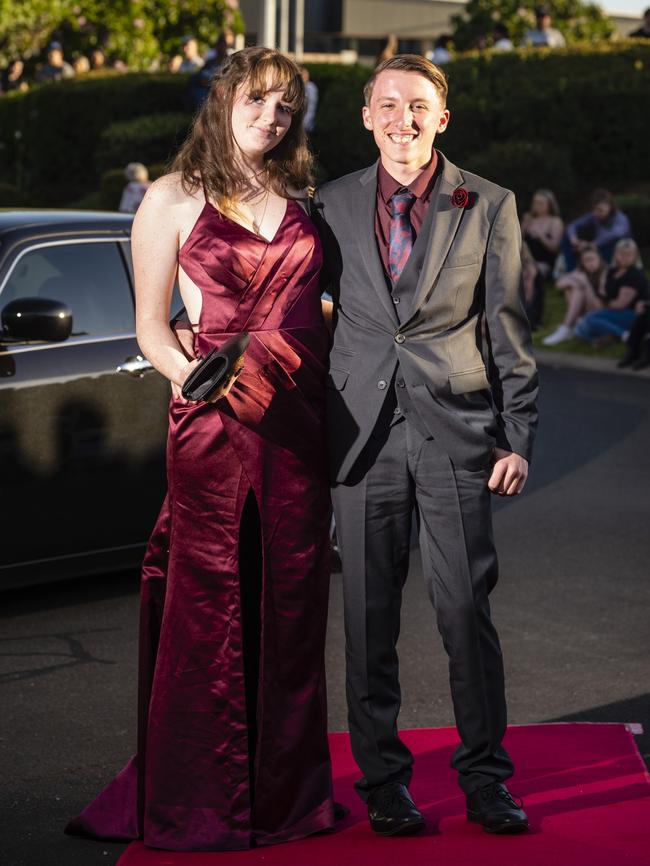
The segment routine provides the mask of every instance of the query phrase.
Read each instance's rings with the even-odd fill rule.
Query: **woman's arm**
[[[178,187],[170,177],[163,177],[151,186],[141,204],[134,220],[132,235],[132,247],[135,281],[136,307],[136,336],[142,352],[159,372],[176,385],[182,385],[189,372],[197,361],[188,361],[169,325],[169,313],[172,291],[177,269],[179,229],[173,215],[179,204]]]
[[[638,295],[637,289],[629,286],[622,286],[615,298],[610,301],[607,306],[611,309],[619,310],[628,308]]]

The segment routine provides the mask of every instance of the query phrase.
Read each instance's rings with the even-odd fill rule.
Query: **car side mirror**
[[[72,328],[72,314],[69,308],[63,302],[37,297],[25,297],[10,302],[1,311],[2,336],[11,340],[28,341],[60,342],[66,340],[70,335]]]

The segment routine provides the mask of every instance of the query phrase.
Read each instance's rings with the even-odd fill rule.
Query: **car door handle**
[[[155,370],[150,362],[141,355],[128,356],[123,363],[117,366],[116,373],[124,373],[134,377],[141,378],[148,372]]]

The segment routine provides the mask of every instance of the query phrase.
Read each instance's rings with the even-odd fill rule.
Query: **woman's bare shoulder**
[[[147,198],[154,201],[160,205],[164,204],[170,206],[189,205],[197,199],[201,197],[200,187],[196,190],[192,192],[188,191],[182,181],[182,176],[181,172],[171,172],[160,177],[152,183],[147,192]]]

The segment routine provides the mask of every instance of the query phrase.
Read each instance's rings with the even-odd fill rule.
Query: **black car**
[[[165,449],[169,384],[140,354],[135,335],[133,278],[130,247],[131,215],[67,211],[0,211],[0,476],[1,504],[0,588],[132,567],[139,563],[165,491]]]

